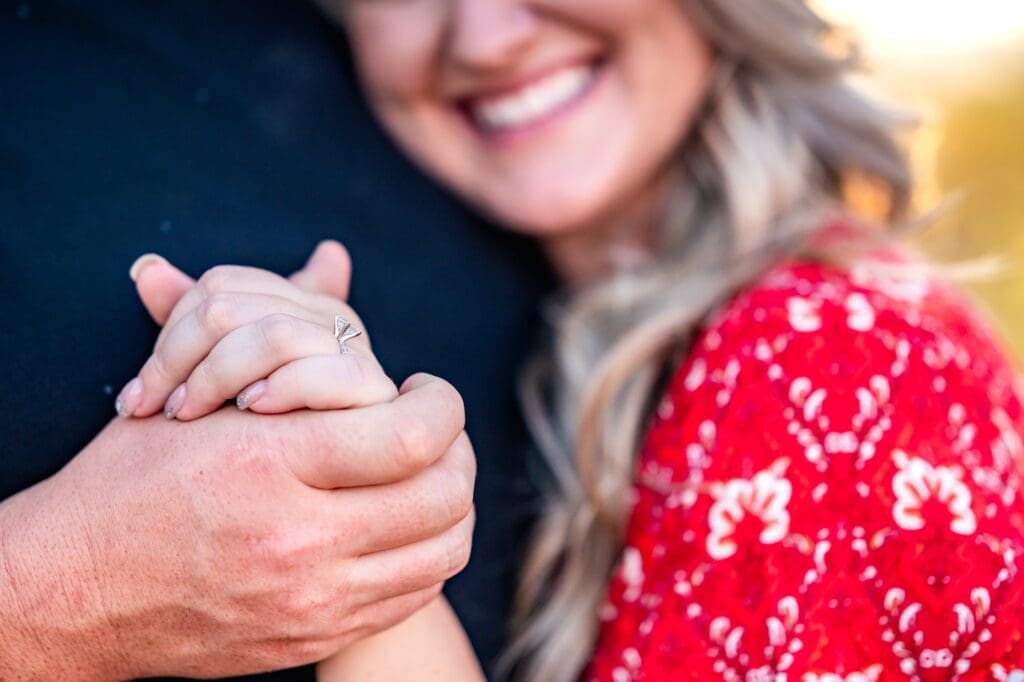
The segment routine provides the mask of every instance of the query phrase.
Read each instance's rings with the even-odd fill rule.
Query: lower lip
[[[498,130],[487,129],[478,124],[467,110],[462,110],[463,117],[475,133],[490,144],[501,146],[506,146],[526,140],[555,127],[583,107],[596,91],[604,78],[606,66],[602,60],[592,63],[592,72],[590,80],[578,94],[545,114],[526,124]]]

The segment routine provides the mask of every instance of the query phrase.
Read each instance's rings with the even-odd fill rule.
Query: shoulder
[[[689,459],[699,460],[703,445],[731,443],[740,448],[756,439],[761,461],[746,464],[767,466],[777,454],[770,446],[795,436],[811,462],[855,449],[868,458],[878,443],[865,428],[870,422],[878,431],[916,422],[931,438],[942,437],[970,419],[1014,423],[1020,416],[1016,372],[1003,344],[982,313],[955,287],[919,266],[864,260],[847,267],[806,262],[786,262],[765,273],[713,313],[671,381],[657,411],[643,459],[668,483],[680,472],[678,453],[657,453],[664,441],[673,449],[681,433],[690,436]],[[737,464],[720,455],[716,462],[731,468]],[[941,420],[947,430],[936,430]]]
[[[775,268],[724,305],[705,326],[661,401],[639,458],[634,503],[619,568],[611,580],[591,679],[608,679],[617,668],[641,669],[652,679],[741,677],[741,669],[827,677],[899,675],[927,667],[998,671],[1006,663],[1024,661],[1019,614],[1024,611],[1024,423],[1013,367],[987,323],[953,287],[920,273],[796,263]],[[973,656],[954,661],[950,641]]]
[[[818,263],[798,262],[778,265],[735,296],[711,316],[690,356],[694,363],[715,361],[716,357],[752,355],[766,361],[770,356],[784,370],[807,366],[804,358],[796,354],[815,349],[825,358],[840,359],[845,355],[857,355],[865,363],[876,362],[886,356],[904,360],[890,368],[895,376],[903,375],[912,356],[924,354],[930,343],[939,343],[940,358],[928,357],[926,364],[938,367],[956,361],[955,350],[963,351],[959,360],[966,370],[965,356],[983,355],[978,359],[999,365],[1009,365],[1001,342],[982,313],[951,284],[926,270],[925,266],[911,263],[865,260],[846,267]],[[864,350],[876,350],[874,343],[890,352],[863,356]]]

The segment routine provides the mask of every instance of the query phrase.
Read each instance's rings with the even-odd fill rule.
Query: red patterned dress
[[[638,462],[634,509],[622,559],[611,584],[597,647],[585,680],[734,680],[748,682],[865,682],[873,680],[1024,680],[1024,504],[1022,496],[1024,416],[1015,371],[986,325],[954,290],[942,283],[857,265],[847,269],[807,263],[781,265],[724,307],[706,327],[662,400]]]

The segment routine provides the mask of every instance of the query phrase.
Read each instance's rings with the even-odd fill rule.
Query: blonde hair
[[[845,212],[841,185],[851,175],[868,178],[888,196],[890,219],[905,211],[911,183],[907,159],[895,136],[910,120],[885,109],[851,84],[850,77],[860,65],[856,47],[800,0],[680,0],[717,49],[717,73],[704,108],[676,157],[674,185],[661,215],[652,261],[640,269],[615,274],[564,301],[553,315],[553,340],[548,353],[528,366],[521,380],[522,403],[537,444],[547,460],[554,483],[523,567],[516,609],[516,636],[505,661],[521,679],[540,682],[567,682],[578,679],[593,647],[606,585],[622,547],[623,528],[629,512],[635,460],[640,438],[658,387],[711,309],[772,262],[802,249],[808,237]]]

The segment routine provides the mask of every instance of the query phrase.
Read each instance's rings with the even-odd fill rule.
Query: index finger
[[[338,491],[327,491],[335,503],[324,507],[336,519],[353,519],[348,523],[335,523],[334,527],[343,539],[347,550],[363,555],[404,547],[438,536],[457,525],[472,513],[475,476],[475,459],[469,437],[463,432],[435,463],[410,478],[385,485],[376,485]]]

